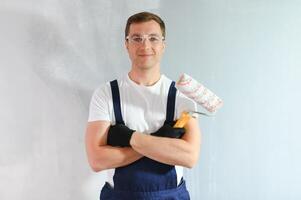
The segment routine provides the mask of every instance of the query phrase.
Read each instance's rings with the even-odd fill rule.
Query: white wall
[[[0,0],[0,90],[1,94],[0,107],[0,200],[29,199],[27,200],[50,199],[74,200],[91,199],[98,199],[99,191],[103,183],[105,173],[94,174],[88,166],[85,153],[84,136],[89,101],[93,90],[101,83],[108,81],[128,71],[130,66],[123,44],[124,28],[126,20],[132,13],[145,10],[157,13],[165,20],[167,27],[167,49],[162,65],[162,71],[175,80],[183,72],[188,73],[219,95],[224,101],[225,105],[214,118],[199,118],[203,134],[201,155],[197,166],[185,173],[192,199],[223,200],[283,200],[295,200],[300,199],[301,172],[299,119],[301,94],[297,88],[301,83],[301,4],[297,1],[227,1],[223,0],[213,1],[150,1],[116,1],[95,0],[85,1],[76,0],[72,1],[44,0],[34,1]]]

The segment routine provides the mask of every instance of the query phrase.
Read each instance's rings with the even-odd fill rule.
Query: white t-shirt
[[[164,123],[166,119],[167,99],[170,86],[172,81],[162,74],[159,80],[153,86],[147,86],[139,85],[129,78],[127,73],[123,78],[117,79],[119,88],[120,97],[121,111],[124,123],[131,129],[147,134],[157,131]],[[103,120],[111,122],[112,125],[115,124],[115,120],[110,82],[107,82],[96,89],[91,99],[89,113],[89,122],[94,121]],[[178,119],[183,111],[197,111],[197,106],[195,102],[188,98],[178,91],[177,90],[175,105],[175,113],[174,120]],[[178,185],[183,175],[183,167],[179,166],[174,166],[176,167]],[[114,169],[108,170],[108,177],[107,181],[113,186],[113,181]]]

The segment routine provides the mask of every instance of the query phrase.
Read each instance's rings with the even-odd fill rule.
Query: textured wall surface
[[[164,73],[175,80],[183,71],[198,80],[217,94],[224,100],[224,107],[212,118],[200,117],[200,125],[203,132],[201,154],[198,164],[192,169],[184,171],[192,200],[204,199],[209,200],[294,200],[301,199],[300,187],[301,183],[300,134],[299,122],[301,94],[298,87],[301,83],[301,5],[299,1],[238,0],[230,1],[221,0],[210,1],[132,0],[118,1],[92,0],[88,1],[44,0],[0,0],[0,132],[0,200],[24,199],[29,200],[51,199],[68,200],[97,200],[106,174],[102,172],[97,174],[91,171],[88,165],[85,152],[84,135],[90,98],[94,89],[100,84],[123,74],[130,70],[130,65],[123,41],[125,21],[131,14],[145,10],[157,13],[165,20],[167,27],[167,49],[161,66]]]

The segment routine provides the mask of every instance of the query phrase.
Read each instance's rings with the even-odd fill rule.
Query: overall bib
[[[126,166],[116,168],[113,178],[114,184],[114,189],[107,181],[101,191],[100,200],[190,200],[189,194],[186,188],[185,182],[182,178],[180,185],[177,185],[177,178],[175,166],[164,164],[146,157],[144,157]],[[116,123],[124,124],[121,112],[120,99],[119,90],[117,80],[115,80],[110,82],[111,86],[113,100],[113,104]],[[164,123],[172,124],[173,122],[175,107],[176,89],[174,86],[176,82],[172,82],[169,89],[167,103],[166,119]]]

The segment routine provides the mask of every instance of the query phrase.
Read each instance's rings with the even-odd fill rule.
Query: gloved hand
[[[130,140],[132,135],[135,131],[122,124],[117,124],[115,125],[111,125],[108,132],[107,141],[107,145],[123,147],[130,147]]]
[[[151,135],[156,136],[163,137],[176,138],[180,138],[184,135],[185,131],[185,129],[183,128],[173,128],[173,126],[169,124],[164,124],[162,127],[155,132],[153,133],[151,133]]]

